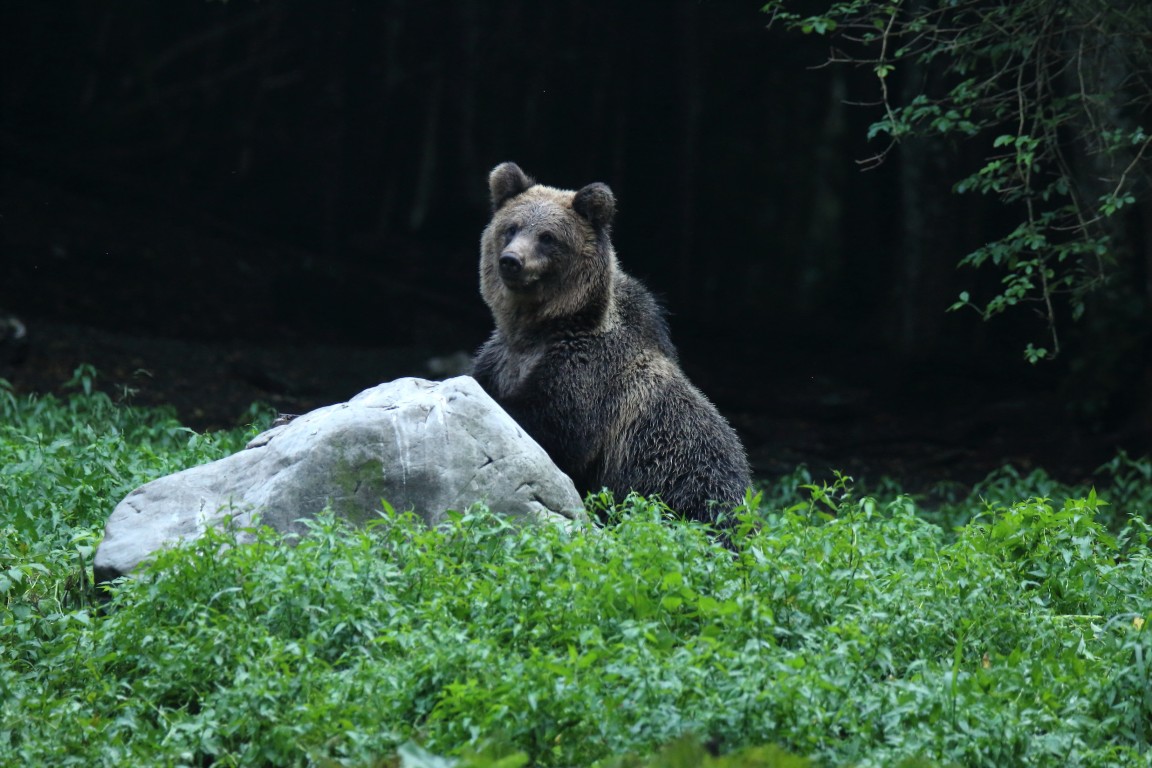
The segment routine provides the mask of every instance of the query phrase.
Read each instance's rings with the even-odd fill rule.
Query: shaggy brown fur
[[[717,513],[739,504],[750,481],[746,455],[734,430],[681,371],[660,306],[642,284],[619,269],[609,233],[616,200],[606,184],[591,184],[575,192],[538,185],[513,163],[503,163],[488,177],[494,215],[481,236],[481,292],[495,319],[496,330],[474,358],[473,376],[547,452],[583,493],[608,487],[620,500],[630,491],[662,499],[670,508],[692,519],[715,521]]]

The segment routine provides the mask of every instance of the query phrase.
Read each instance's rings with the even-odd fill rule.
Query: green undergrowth
[[[1063,488],[1045,476],[1000,472],[969,494],[929,508],[890,485],[864,495],[840,475],[816,482],[804,469],[751,495],[727,543],[639,497],[588,499],[606,527],[514,527],[482,506],[458,512],[435,531],[390,508],[369,526],[354,528],[321,511],[290,547],[271,530],[221,531],[161,555],[143,574],[106,588],[91,585],[90,558],[112,506],[146,480],[237,451],[253,428],[202,436],[184,429],[170,413],[118,406],[79,378],[71,398],[21,397],[0,385],[0,765],[168,766],[614,766],[1148,766],[1152,733],[1152,573],[1149,462],[1120,456],[1094,489]]]

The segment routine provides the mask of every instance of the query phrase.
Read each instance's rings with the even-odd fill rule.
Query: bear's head
[[[577,191],[562,190],[534,183],[515,163],[503,163],[490,172],[489,181],[493,215],[481,238],[481,294],[492,311],[500,328],[522,330],[534,324],[560,322],[569,330],[598,328],[605,320],[612,305],[611,291],[616,262],[609,235],[616,201],[608,185],[593,182]]]

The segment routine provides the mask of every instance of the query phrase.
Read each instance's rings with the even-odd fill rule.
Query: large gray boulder
[[[97,582],[127,574],[156,551],[178,540],[195,538],[227,518],[234,527],[248,527],[257,513],[260,523],[283,532],[303,532],[299,519],[311,517],[326,507],[357,523],[374,518],[386,500],[397,510],[413,510],[431,526],[443,522],[446,510],[466,510],[477,502],[485,502],[493,511],[521,520],[564,524],[585,518],[580,498],[571,480],[556,468],[544,451],[467,375],[439,382],[406,377],[362,392],[348,402],[321,408],[258,435],[243,451],[226,458],[152,481],[130,493],[112,512],[93,562]]]

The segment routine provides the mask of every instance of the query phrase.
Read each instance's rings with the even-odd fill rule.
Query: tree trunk
[[[957,250],[955,199],[951,191],[948,162],[951,152],[942,139],[929,136],[917,136],[900,144],[899,188],[901,193],[902,229],[900,235],[900,252],[897,260],[896,297],[897,318],[895,339],[896,353],[905,360],[918,360],[930,357],[938,345],[944,314],[949,303],[948,290],[949,278],[960,256]],[[900,102],[906,104],[933,84],[933,72],[909,60],[903,66]],[[923,3],[919,0],[913,0],[909,13],[916,14]]]
[[[696,169],[702,98],[700,42],[700,12],[695,2],[681,5],[682,58],[680,63],[682,90],[680,102],[682,107],[682,129],[680,145],[679,224],[680,232],[677,257],[678,271],[677,282],[682,296],[689,296],[699,292],[700,268],[694,256],[694,245],[696,214]]]

